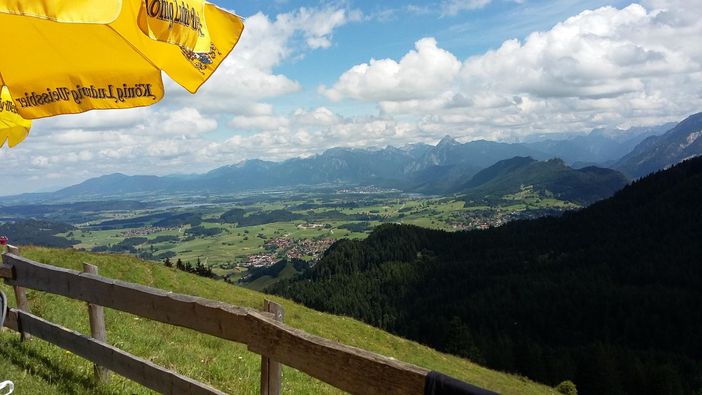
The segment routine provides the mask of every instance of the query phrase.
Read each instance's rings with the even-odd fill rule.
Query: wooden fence
[[[340,344],[287,326],[281,322],[283,317],[282,307],[267,301],[262,311],[233,306],[223,303],[106,278],[93,273],[70,270],[43,264],[21,257],[16,247],[10,247],[0,267],[0,277],[14,287],[18,308],[9,310],[5,326],[22,334],[23,339],[35,336],[72,352],[95,363],[97,369],[108,369],[156,391],[169,394],[223,394],[216,389],[168,370],[118,349],[98,339],[100,330],[93,328],[93,337],[89,337],[46,321],[30,313],[24,288],[51,293],[87,302],[93,307],[102,306],[137,315],[141,317],[185,328],[247,345],[249,350],[262,356],[261,394],[276,394],[280,392],[280,363],[292,367],[342,390],[358,394],[423,394],[429,370],[356,348]],[[100,314],[91,312],[91,327]]]

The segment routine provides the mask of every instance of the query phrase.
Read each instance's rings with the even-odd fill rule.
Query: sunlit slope
[[[127,351],[231,393],[258,394],[260,357],[247,351],[245,346],[108,309],[106,315],[109,342]],[[485,369],[466,360],[440,353],[411,341],[405,340],[351,319],[317,312],[281,298],[272,298],[285,306],[287,324],[314,334],[449,374],[475,384],[506,394],[547,394],[556,392],[549,388],[518,377]],[[55,346],[36,339],[24,344],[19,343],[17,334],[6,330],[0,334],[0,379],[15,381],[17,394],[88,393],[149,393],[146,388],[115,375],[108,386],[95,387],[91,384],[92,364]],[[40,248],[23,248],[23,255],[33,260],[79,270],[83,262],[96,264],[104,276],[202,297],[224,301],[231,304],[259,308],[263,301],[264,294],[145,262],[126,256],[93,254],[75,251]],[[28,294],[33,312],[51,321],[84,333],[89,333],[87,309],[84,303],[30,290]],[[283,382],[284,393],[335,393],[339,391],[291,368],[285,368]],[[13,300],[10,286],[0,285],[1,289]]]

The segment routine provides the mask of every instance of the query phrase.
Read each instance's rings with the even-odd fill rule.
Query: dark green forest
[[[241,279],[241,283],[249,283],[265,276],[278,277],[282,271],[286,268],[288,264],[291,264],[296,271],[300,272],[309,269],[309,263],[303,260],[293,258],[289,259],[285,258],[270,266],[250,268],[247,275]]]
[[[285,222],[298,220],[304,217],[303,216],[286,210],[272,210],[274,211],[256,213],[245,216],[245,210],[238,208],[234,208],[221,215],[220,220],[225,223],[236,223],[242,227],[259,225],[276,222]]]
[[[268,290],[321,310],[355,317],[376,326],[454,354],[464,356],[495,369],[523,374],[533,379],[553,385],[568,379],[576,383],[580,394],[702,394],[702,158],[697,158],[634,182],[609,199],[564,216],[514,222],[490,230],[450,233],[400,225],[381,225],[364,241],[341,240],[332,246],[317,265],[296,278],[280,282]]]
[[[217,222],[228,223],[236,223],[239,227],[255,226],[278,222],[288,222],[300,220],[306,220],[312,222],[320,220],[355,221],[359,221],[378,220],[380,217],[376,215],[360,214],[349,215],[335,210],[325,211],[321,213],[317,213],[311,212],[306,215],[296,213],[286,210],[277,210],[255,213],[247,215],[245,210],[240,208],[234,208],[222,214]]]
[[[74,244],[79,242],[75,240],[69,240],[71,233],[68,238],[56,236],[56,234],[70,232],[77,230],[76,228],[70,225],[48,221],[38,220],[19,220],[0,224],[0,235],[6,235],[10,236],[9,244],[20,245],[40,245],[49,247],[64,248],[69,248]]]

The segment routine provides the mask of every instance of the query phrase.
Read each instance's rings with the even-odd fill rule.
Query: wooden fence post
[[[91,336],[95,339],[104,343],[107,341],[104,314],[104,307],[94,304],[88,303],[88,308],[91,331]],[[94,377],[96,382],[101,383],[106,383],[109,379],[109,370],[94,363]],[[83,265],[83,272],[98,275],[98,270],[97,266],[85,263]]]
[[[14,291],[16,298],[17,309],[30,313],[29,305],[26,293],[26,289],[18,286],[13,286]],[[14,255],[20,256],[20,251],[18,247],[9,245],[7,247],[7,252]],[[21,341],[26,341],[31,339],[31,335],[22,331],[21,330],[21,323],[19,323],[21,338],[20,336]]]
[[[279,395],[281,391],[282,365],[277,362],[272,360],[264,355],[262,355],[261,366],[261,395]],[[273,313],[276,321],[282,322],[284,318],[284,310],[282,306],[269,300],[264,300],[264,304],[263,311]]]

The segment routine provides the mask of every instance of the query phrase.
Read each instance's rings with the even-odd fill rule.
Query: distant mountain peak
[[[564,160],[560,158],[552,158],[547,161],[547,162],[553,164],[559,165],[562,166],[566,166],[566,164]]]
[[[495,164],[502,163],[507,164],[511,164],[526,165],[537,161],[537,160],[530,156],[515,156],[515,157],[503,160],[495,163]]]
[[[436,147],[448,146],[457,145],[461,144],[458,141],[449,135],[445,135],[439,142]]]

